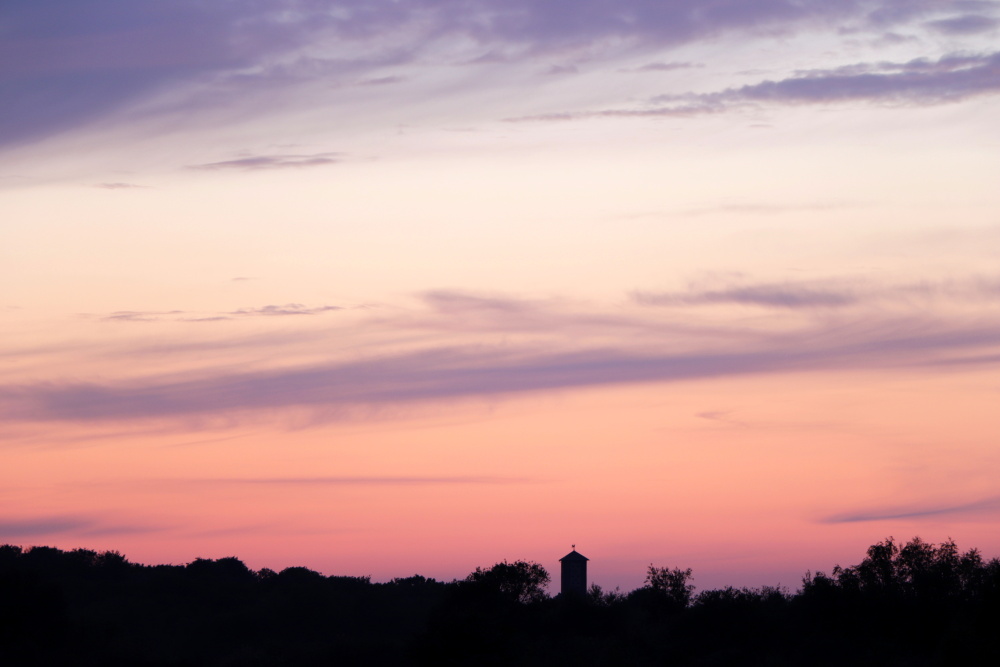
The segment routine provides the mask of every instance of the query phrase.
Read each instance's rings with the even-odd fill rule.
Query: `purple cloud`
[[[738,304],[792,309],[803,308],[826,308],[847,306],[858,302],[858,297],[848,291],[828,289],[790,284],[783,285],[755,285],[740,287],[730,287],[719,289],[693,290],[685,292],[634,292],[632,296],[636,302],[644,305],[665,306],[727,304]]]
[[[635,303],[648,306],[692,306],[732,304],[789,309],[839,308],[857,305],[897,303],[915,300],[929,302],[935,300],[947,300],[953,303],[968,302],[994,301],[1000,298],[1000,279],[978,277],[967,280],[885,285],[844,281],[820,281],[804,283],[729,284],[707,287],[693,285],[683,291],[633,291],[631,297]]]
[[[934,519],[946,517],[972,517],[981,515],[994,516],[1000,514],[1000,496],[967,503],[943,505],[918,505],[877,508],[873,509],[834,515],[820,520],[824,523],[849,523],[894,520],[909,520]]]
[[[936,31],[949,35],[970,35],[994,31],[1000,23],[997,19],[987,16],[975,14],[967,14],[959,17],[930,21],[926,25]]]
[[[173,311],[116,311],[101,318],[104,321],[137,322],[146,322],[159,321],[163,316],[180,315],[185,311],[175,310]]]
[[[10,519],[0,520],[0,540],[15,538],[20,538],[71,533],[90,527],[94,524],[93,520],[72,516],[50,516],[30,519]]]
[[[0,542],[7,540],[71,534],[82,536],[100,536],[130,534],[160,530],[158,527],[138,525],[119,524],[95,518],[67,515],[55,515],[57,516],[38,517],[27,519],[0,519]]]
[[[740,421],[728,417],[732,413],[729,411],[706,411],[696,414],[697,417],[710,421],[742,427],[746,427],[747,423]]]
[[[269,305],[253,308],[244,308],[224,313],[211,313],[196,316],[181,310],[163,311],[116,311],[101,317],[101,321],[118,322],[153,322],[168,319],[175,321],[190,322],[207,322],[231,320],[235,317],[270,317],[304,315],[313,315],[321,313],[342,310],[341,306],[325,306],[310,307],[296,303],[290,303],[282,305]],[[177,317],[182,315],[190,315],[186,317]]]
[[[365,86],[378,86],[389,85],[399,83],[406,81],[406,77],[396,76],[384,76],[380,77],[376,77],[362,80],[358,82],[358,85]]]
[[[435,290],[426,292],[421,295],[422,299],[435,310],[443,312],[496,311],[513,314],[536,310],[538,305],[524,300],[499,296],[488,296],[448,290]]]
[[[686,118],[721,112],[727,110],[723,105],[699,103],[668,106],[652,107],[637,109],[608,109],[596,111],[576,112],[559,112],[504,118],[505,122],[534,122],[567,121],[594,118]]]
[[[955,12],[979,12],[988,10],[996,7],[996,3],[991,0],[949,0],[949,2],[940,2],[940,0],[877,0],[858,3],[865,13],[864,23],[868,26],[878,29],[897,26],[918,21],[928,16],[943,13],[951,14]]]
[[[811,70],[781,80],[771,80],[712,93],[663,95],[653,98],[649,106],[635,108],[553,113],[507,118],[507,122],[546,121],[564,121],[594,118],[643,117],[687,117],[721,113],[737,108],[763,104],[794,105],[815,105],[848,102],[924,106],[960,101],[977,96],[1000,93],[1000,51],[989,54],[972,56],[953,55],[934,60],[923,58],[901,63],[860,64],[829,70]]]
[[[289,485],[300,486],[304,485],[313,486],[413,486],[436,485],[496,485],[521,484],[532,481],[526,478],[483,476],[451,476],[447,477],[320,477],[224,479],[198,479],[189,481],[200,484],[285,486]]]
[[[145,186],[129,183],[121,182],[110,182],[108,183],[101,183],[94,186],[94,187],[102,189],[111,190],[138,189],[143,189]]]
[[[962,280],[885,286],[861,281],[697,285],[683,291],[634,293],[633,302],[659,308],[643,308],[625,303],[609,311],[589,311],[559,300],[532,300],[440,290],[420,295],[420,309],[382,309],[361,320],[327,321],[325,330],[285,330],[247,336],[91,349],[91,353],[139,367],[164,368],[173,360],[184,360],[179,373],[89,383],[57,380],[0,384],[0,416],[13,424],[67,421],[80,422],[234,418],[240,414],[266,414],[298,408],[317,421],[349,419],[381,413],[383,408],[579,388],[761,374],[774,374],[991,364],[1000,361],[1000,322],[979,308],[975,319],[936,320],[926,306],[935,302],[975,305],[1000,298],[1000,280],[980,277]],[[279,357],[283,349],[294,349],[298,359],[311,352],[314,361],[304,365],[247,370],[227,365],[190,364],[189,357],[204,360],[219,357],[209,352],[239,350]],[[735,303],[776,309],[760,327],[741,319],[727,324],[701,321],[694,312],[677,313],[664,307]],[[247,316],[305,315],[337,308],[292,304],[235,311]],[[339,336],[348,341],[349,351],[328,348]],[[88,348],[77,344],[64,350],[69,354],[84,354]],[[55,353],[59,350],[22,350],[16,354]],[[453,342],[457,332],[464,344]]]
[[[568,350],[530,344],[489,347],[441,347],[303,367],[239,373],[228,369],[212,374],[200,369],[189,377],[150,377],[119,383],[43,383],[0,386],[0,415],[14,421],[86,421],[185,417],[298,407],[320,411],[330,418],[340,418],[359,408],[598,386],[760,374],[919,366],[956,353],[994,349],[1000,339],[1000,322],[961,327],[911,319],[878,323],[864,317],[853,324],[842,323],[833,331],[825,326],[781,334],[749,336],[740,346],[731,343],[720,350],[707,345],[675,351],[608,346]]]
[[[578,74],[580,70],[574,65],[570,64],[568,65],[552,65],[542,73],[548,76],[561,76]]]
[[[213,171],[227,170],[253,171],[323,166],[337,163],[341,160],[336,157],[337,153],[316,153],[317,154],[294,155],[296,154],[254,156],[203,164],[189,165],[189,169]]]
[[[652,62],[632,69],[622,70],[629,72],[661,72],[674,71],[680,69],[686,69],[704,66],[700,64],[687,62]]]
[[[675,291],[633,291],[631,297],[636,303],[649,306],[694,306],[724,304],[736,304],[788,309],[836,308],[858,305],[902,303],[917,300],[927,302],[946,300],[951,303],[966,302],[970,303],[996,301],[1000,296],[1000,279],[980,276],[956,281],[941,281],[883,285],[867,282],[840,280],[752,284],[735,284],[728,282],[710,286],[692,285],[685,290]]]
[[[821,70],[801,76],[775,81],[767,81],[700,97],[705,103],[775,102],[789,104],[809,104],[860,101],[925,105],[965,99],[973,96],[1000,92],[1000,52],[978,56],[947,56],[935,61],[920,59],[901,64],[885,63],[861,68],[869,71]]]
[[[342,310],[342,307],[336,306],[330,306],[308,307],[302,304],[293,303],[282,305],[267,305],[262,307],[252,308],[245,308],[234,311],[228,314],[239,316],[263,316],[268,317],[281,316],[312,315],[324,312]]]
[[[257,49],[272,50],[283,37],[273,27],[266,31],[252,21],[245,23],[247,3],[209,4],[187,0],[168,3],[137,3],[124,0],[96,0],[85,4],[68,0],[44,0],[28,3],[5,3],[0,12],[0,19],[5,27],[5,37],[0,47],[0,97],[4,98],[5,111],[0,127],[0,144],[19,143],[69,127],[104,114],[165,84],[202,72],[248,64]]]
[[[527,60],[612,41],[632,44],[636,52],[679,45],[736,31],[790,31],[800,27],[838,29],[849,23],[862,28],[893,25],[918,18],[931,20],[942,12],[941,3],[919,0],[725,0],[710,2],[683,0],[381,0],[239,0],[211,3],[189,0],[153,3],[128,0],[40,0],[2,5],[0,16],[6,35],[0,46],[0,98],[5,102],[0,124],[0,146],[29,142],[95,120],[174,85],[210,80],[228,82],[216,90],[215,100],[245,98],[247,90],[284,81],[319,80],[339,71],[361,81],[389,83],[393,77],[377,77],[386,66],[418,62],[433,44],[460,40],[470,44],[465,62]],[[970,7],[967,17],[944,17],[935,29],[960,33],[981,30],[989,21],[983,4],[950,3],[949,11]],[[216,168],[266,168],[274,164],[233,164]],[[329,56],[331,46],[346,47],[351,55]],[[189,103],[178,101],[172,111],[190,112]]]

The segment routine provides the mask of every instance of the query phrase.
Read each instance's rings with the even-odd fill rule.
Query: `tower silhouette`
[[[573,550],[561,559],[561,587],[560,591],[562,595],[585,595],[587,590],[587,563],[589,559],[578,553],[573,544]]]

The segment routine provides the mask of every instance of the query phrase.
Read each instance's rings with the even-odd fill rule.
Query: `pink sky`
[[[330,574],[454,578],[506,558],[536,560],[554,572],[572,543],[590,559],[591,580],[607,588],[640,586],[646,566],[692,567],[697,586],[798,584],[803,572],[860,561],[867,546],[888,536],[945,540],[998,556],[1000,347],[1000,125],[1000,2],[862,1],[590,2],[262,2],[141,4],[107,0],[89,6],[54,0],[0,10],[0,90],[9,107],[0,125],[0,542],[119,550],[136,562],[157,563],[236,555],[253,568],[302,565]]]

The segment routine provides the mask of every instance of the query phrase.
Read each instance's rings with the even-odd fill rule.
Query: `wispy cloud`
[[[93,520],[74,516],[49,516],[27,519],[0,519],[0,539],[20,538],[53,535],[75,532],[93,526]]]
[[[930,21],[925,25],[934,30],[949,35],[967,35],[983,33],[994,31],[1000,23],[996,18],[979,14],[968,14],[957,17]]]
[[[190,480],[193,483],[200,484],[286,486],[398,486],[469,485],[497,485],[522,484],[534,481],[528,478],[518,477],[473,476],[413,477],[398,477],[381,476],[377,477],[305,477],[283,478],[243,478]]]
[[[575,65],[569,64],[567,65],[553,65],[542,72],[544,75],[553,76],[575,75],[579,73],[579,69]]]
[[[243,105],[244,112],[253,112],[259,91],[274,91],[276,85],[307,85],[340,75],[372,85],[385,85],[408,77],[406,71],[385,77],[386,68],[446,60],[483,65],[536,63],[539,57],[563,57],[576,53],[596,61],[604,52],[642,54],[727,35],[791,34],[798,30],[885,31],[913,23],[954,36],[984,33],[991,28],[993,3],[944,3],[927,0],[730,0],[708,4],[679,0],[595,0],[538,2],[534,0],[369,0],[365,2],[292,2],[288,0],[212,3],[189,0],[152,4],[121,0],[102,0],[85,6],[75,0],[49,0],[43,3],[5,3],[2,16],[10,37],[0,45],[0,94],[6,105],[0,124],[0,147],[37,140],[128,109],[132,113],[152,98],[171,99],[155,113],[188,115],[206,105]],[[249,170],[317,166],[335,161],[329,156],[259,156],[202,164],[195,168]],[[668,71],[672,62],[651,62],[638,71]],[[273,109],[276,98],[272,93],[266,106]],[[665,108],[643,113],[666,115]]]
[[[824,523],[848,523],[899,520],[914,520],[989,516],[994,517],[1000,515],[1000,495],[968,503],[946,504],[918,504],[903,506],[883,507],[833,515],[820,520]]]
[[[398,315],[382,315],[379,320],[392,326],[442,331],[525,333],[540,332],[578,336],[593,334],[622,333],[626,331],[639,332],[654,328],[661,334],[665,333],[663,325],[622,313],[608,313],[584,310],[558,299],[532,299],[494,294],[472,293],[455,290],[431,290],[418,295],[428,310]],[[685,327],[672,325],[671,329],[676,333]]]
[[[193,313],[181,310],[161,311],[115,311],[109,314],[100,316],[99,320],[111,322],[153,322],[167,320],[182,322],[208,322],[230,320],[235,318],[256,317],[305,316],[340,310],[344,307],[328,305],[310,307],[300,303],[290,303],[282,305],[267,305],[259,307],[249,307],[221,313]]]
[[[858,302],[858,297],[849,291],[793,284],[785,284],[737,286],[714,289],[691,290],[682,292],[635,292],[631,295],[636,302],[644,305],[663,306],[724,304],[735,304],[761,306],[777,308],[827,308],[851,305]]]
[[[96,537],[140,534],[159,532],[165,530],[165,527],[154,525],[132,524],[130,525],[97,525],[91,528],[79,531],[79,535],[85,537]]]
[[[633,68],[627,68],[620,71],[626,72],[666,72],[684,69],[703,67],[705,66],[699,63],[685,62],[652,62]]]
[[[981,367],[1000,359],[1000,319],[979,304],[1000,301],[1000,281],[992,277],[886,286],[860,279],[757,284],[732,276],[674,291],[640,292],[613,308],[600,308],[554,299],[530,299],[442,290],[421,294],[417,307],[358,311],[350,321],[316,319],[307,330],[282,330],[254,336],[199,339],[197,332],[179,343],[119,346],[92,352],[135,368],[185,368],[163,375],[152,373],[88,383],[53,379],[0,384],[0,416],[14,423],[197,419],[210,423],[246,417],[281,420],[279,412],[300,411],[303,422],[372,418],[411,406],[601,386],[756,375],[883,369],[957,369],[971,359]],[[338,307],[289,305],[247,309],[232,318],[310,315]],[[718,318],[718,310],[700,317],[696,309],[716,304],[770,309],[767,318]],[[243,355],[266,351],[264,358],[285,359],[281,366],[254,365],[251,370],[230,363]],[[935,315],[934,304],[946,304],[951,315]],[[330,343],[343,340],[342,350]]]
[[[731,418],[731,411],[706,411],[697,414],[696,416],[702,419],[719,423],[742,427],[746,427],[747,423]]]
[[[384,76],[365,79],[358,82],[358,85],[363,86],[380,86],[396,84],[406,81],[405,77],[393,75],[395,76]]]
[[[1000,297],[1000,278],[978,277],[955,281],[933,281],[888,285],[862,281],[839,280],[753,284],[717,281],[713,284],[693,284],[684,290],[654,292],[650,291],[635,291],[630,295],[636,303],[649,306],[688,306],[734,304],[786,309],[838,308],[867,304],[905,303],[919,300],[927,303],[943,300],[954,302],[997,301]]]
[[[128,524],[95,517],[68,515],[55,515],[29,518],[14,518],[0,519],[0,541],[14,539],[42,537],[53,537],[61,535],[100,536],[132,534],[136,533],[153,532],[162,529],[153,525]]]
[[[211,171],[228,170],[251,171],[313,167],[335,164],[341,161],[337,153],[328,153],[302,154],[287,154],[252,156],[223,161],[194,165],[189,165],[190,169]]]
[[[432,290],[420,295],[423,300],[435,310],[446,312],[467,312],[471,310],[482,311],[498,311],[510,314],[523,312],[537,309],[538,304],[527,300],[503,296],[487,295],[449,290]]]
[[[850,101],[920,105],[927,105],[962,100],[973,96],[1000,93],[1000,52],[974,56],[958,55],[946,56],[936,60],[918,59],[902,63],[863,64],[834,70],[818,70],[775,81],[768,81],[701,96],[695,98],[708,105],[749,103],[817,104]],[[674,96],[663,96],[653,101],[671,101]]]
[[[975,96],[1000,94],[1000,52],[978,55],[950,55],[934,60],[923,58],[901,63],[863,63],[830,70],[810,70],[782,79],[766,81],[710,93],[669,94],[653,97],[647,105],[629,108],[558,112],[507,118],[507,122],[564,121],[595,118],[690,117],[720,113],[750,106],[773,105],[819,105],[852,102],[902,106],[926,106],[961,101]]]
[[[568,112],[556,112],[504,118],[504,122],[516,123],[539,122],[555,122],[597,118],[687,118],[722,112],[726,110],[724,106],[717,104],[710,104],[700,101],[690,104],[682,104],[667,106],[649,106],[642,108],[616,109],[607,109],[595,111]]]
[[[833,330],[815,327],[754,339],[721,350],[708,347],[669,351],[622,346],[560,348],[549,345],[455,346],[385,354],[358,361],[345,361],[255,372],[193,372],[190,377],[150,377],[119,383],[56,383],[7,385],[0,387],[0,412],[6,419],[33,421],[81,421],[167,418],[293,408],[320,410],[330,419],[343,418],[359,408],[623,384],[676,381],[727,376],[920,366],[949,355],[994,348],[1000,338],[1000,321],[961,326],[913,319],[876,323],[864,318],[854,323],[841,323]]]
[[[100,318],[105,321],[134,322],[150,322],[157,321],[166,316],[175,316],[184,314],[184,311],[177,310],[171,311],[116,311]]]
[[[302,304],[294,303],[280,305],[268,305],[261,307],[239,309],[229,313],[230,315],[241,316],[261,316],[268,317],[281,316],[314,315],[319,313],[342,310],[341,306],[331,306],[327,305],[315,307],[308,307]]]
[[[793,213],[834,211],[852,207],[850,203],[838,202],[792,203],[748,202],[744,203],[733,203],[684,209],[676,212],[676,214],[693,217],[719,213],[731,213],[755,215],[773,215]],[[769,125],[761,125],[757,124],[750,127],[772,127]]]
[[[107,182],[94,185],[94,187],[101,189],[112,190],[143,189],[147,188],[145,186],[124,182]]]

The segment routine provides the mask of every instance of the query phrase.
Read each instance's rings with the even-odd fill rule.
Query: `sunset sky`
[[[867,546],[888,536],[945,540],[1000,556],[1000,2],[982,0],[33,0],[0,4],[0,543],[119,550],[135,563],[169,563],[237,555],[254,569],[303,565],[327,574],[455,578],[504,559],[537,560],[553,574],[572,543],[590,559],[590,580],[607,588],[640,586],[647,566],[692,567],[697,587],[799,585],[802,573],[860,562]]]

